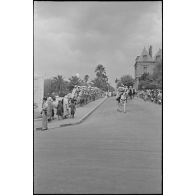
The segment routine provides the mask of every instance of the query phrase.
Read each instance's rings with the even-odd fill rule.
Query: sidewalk
[[[74,125],[78,124],[82,122],[94,111],[108,98],[106,96],[95,101],[93,101],[81,107],[79,107],[76,109],[75,118],[73,119],[64,119],[60,120],[56,119],[50,122],[48,122],[48,130],[65,126]],[[42,126],[42,120],[40,119],[34,119],[34,130],[41,130]],[[57,117],[56,115],[55,117]]]

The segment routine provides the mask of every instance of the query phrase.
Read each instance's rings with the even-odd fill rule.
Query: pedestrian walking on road
[[[42,111],[41,110],[42,118],[42,130],[47,130],[48,128],[47,123],[48,125],[47,112],[48,106],[47,102],[47,98],[45,97],[43,98]]]

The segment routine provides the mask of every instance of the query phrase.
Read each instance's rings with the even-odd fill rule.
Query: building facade
[[[43,77],[36,74],[34,76],[34,104],[35,108],[34,106],[34,111],[40,112],[42,107],[42,103],[44,94],[44,79]]]
[[[135,88],[138,89],[139,82],[139,78],[145,73],[147,73],[152,74],[155,66],[162,60],[162,51],[160,48],[158,51],[154,56],[153,58],[152,53],[152,46],[150,46],[148,52],[144,46],[144,48],[140,56],[137,56],[135,62],[134,69],[135,67]]]

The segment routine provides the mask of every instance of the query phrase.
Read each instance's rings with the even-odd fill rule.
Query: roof
[[[141,56],[140,54],[139,58],[136,58],[136,61],[139,61],[137,62],[142,61],[153,61],[152,57],[151,57],[145,47],[144,48],[142,51]]]

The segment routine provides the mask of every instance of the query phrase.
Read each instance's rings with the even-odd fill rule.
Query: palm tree
[[[98,77],[103,77],[101,76],[106,75],[105,67],[103,65],[99,64],[96,68],[95,70],[97,78]]]
[[[99,64],[99,66],[98,64],[95,70],[96,74],[96,78],[95,79],[94,78],[95,86],[101,89],[106,91],[107,89],[108,78],[106,74],[105,67],[103,65]]]
[[[74,86],[75,85],[80,85],[81,81],[79,77],[75,76],[71,76],[73,77],[69,78],[69,82]]]
[[[129,75],[123,75],[120,79],[121,83],[125,86],[129,86],[127,87],[132,86],[134,85],[134,79]]]
[[[64,88],[64,83],[65,85],[64,81],[65,82],[62,76],[61,75],[57,75],[57,77],[54,77],[53,80],[53,84],[55,91],[59,93],[59,94],[62,93],[62,92]]]
[[[84,78],[84,82],[87,83],[89,79],[89,75],[85,75]]]

